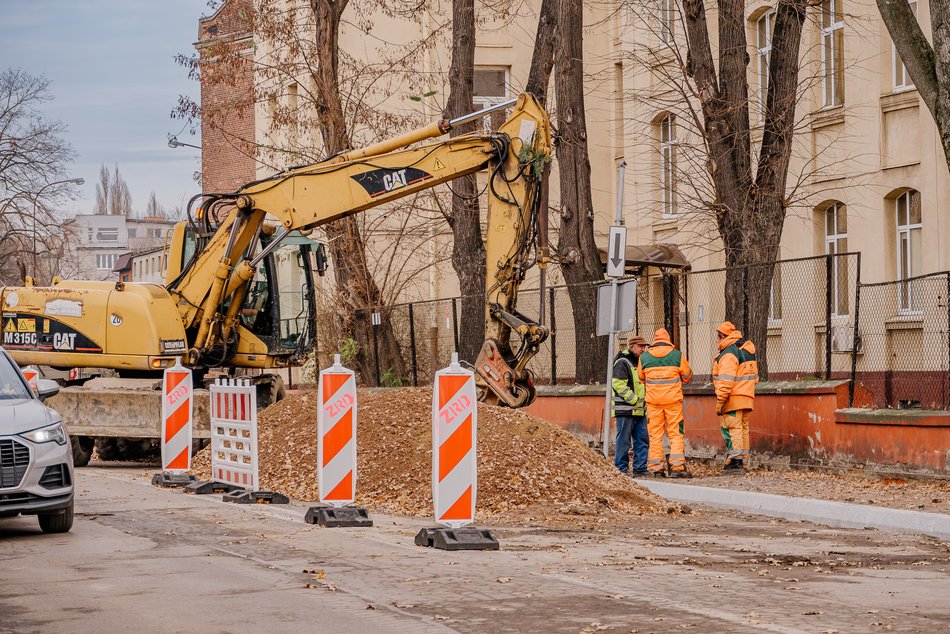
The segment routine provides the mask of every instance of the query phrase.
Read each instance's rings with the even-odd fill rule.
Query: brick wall
[[[202,155],[202,191],[207,192],[230,192],[255,179],[256,172],[254,142],[255,132],[252,57],[253,49],[250,3],[246,0],[226,0],[215,14],[199,21],[199,38],[197,46],[201,61]]]

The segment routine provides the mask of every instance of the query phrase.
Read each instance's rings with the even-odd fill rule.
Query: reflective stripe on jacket
[[[752,410],[755,396],[755,385],[759,379],[754,343],[743,338],[741,331],[735,331],[719,343],[721,351],[714,361],[712,377],[719,409],[723,412],[731,412],[742,409]]]
[[[667,405],[682,402],[683,398],[682,384],[690,381],[692,377],[692,372],[686,357],[669,343],[660,342],[652,345],[640,356],[638,367],[638,375],[646,384],[646,404]]]
[[[614,362],[612,377],[613,401],[613,414],[627,416],[645,416],[645,388],[638,375],[631,360],[623,354],[619,354]]]

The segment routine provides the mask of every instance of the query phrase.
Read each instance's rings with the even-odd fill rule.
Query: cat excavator
[[[265,370],[303,365],[315,341],[316,287],[314,273],[322,274],[327,265],[323,245],[306,238],[320,226],[481,170],[487,170],[485,341],[474,366],[480,399],[514,409],[531,403],[535,394],[527,365],[549,333],[546,327],[516,309],[519,288],[530,267],[547,265],[546,220],[542,191],[552,148],[550,121],[534,97],[524,93],[517,98],[453,120],[442,120],[364,148],[348,151],[314,164],[291,168],[243,186],[237,192],[201,194],[189,202],[188,219],[175,226],[167,250],[166,284],[57,280],[49,287],[36,286],[29,277],[22,287],[0,287],[3,346],[21,366],[36,365],[58,368],[106,368],[118,375],[100,392],[64,388],[51,404],[60,410],[74,440],[78,464],[88,460],[92,437],[159,437],[158,395],[150,387],[154,406],[136,405],[125,384],[156,376],[179,360],[200,375],[212,369],[258,369],[266,372],[254,377],[261,403],[273,402],[283,395],[281,377]],[[505,121],[496,128],[445,138],[454,127],[511,109]]]

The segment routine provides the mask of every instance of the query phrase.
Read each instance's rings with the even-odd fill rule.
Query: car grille
[[[71,484],[68,468],[66,464],[47,466],[39,482],[40,486],[49,489],[63,488]]]
[[[1,439],[0,444],[0,488],[12,488],[18,486],[29,467],[30,461],[30,449],[25,445],[12,439]]]

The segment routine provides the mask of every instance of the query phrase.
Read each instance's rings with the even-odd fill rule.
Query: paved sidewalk
[[[742,482],[741,477],[735,480],[736,488],[715,488],[657,480],[642,479],[637,482],[664,498],[674,501],[702,505],[791,520],[802,520],[830,526],[853,528],[874,528],[882,531],[908,533],[920,533],[937,537],[943,540],[950,540],[950,515],[895,509],[806,498],[791,497],[741,490]]]

